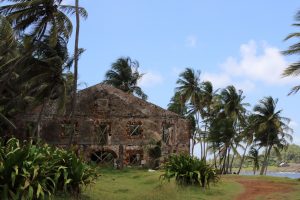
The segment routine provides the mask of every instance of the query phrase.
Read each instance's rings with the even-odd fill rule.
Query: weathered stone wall
[[[76,114],[76,129],[77,133],[74,138],[74,143],[78,144],[85,157],[89,158],[93,152],[104,151],[111,151],[119,158],[119,148],[122,144],[124,148],[124,162],[127,163],[134,153],[141,154],[141,158],[147,161],[149,158],[147,153],[149,146],[153,145],[155,142],[162,141],[162,155],[165,157],[172,153],[189,152],[189,125],[187,121],[176,114],[166,110],[109,86],[100,84],[81,91],[78,95],[78,104]],[[68,117],[57,114],[55,104],[48,105],[43,116],[41,126],[41,137],[53,144],[58,145],[64,145],[68,144],[69,136],[66,131],[69,123]],[[37,114],[27,114],[23,121],[35,121],[37,118]],[[99,136],[103,130],[106,134],[105,139]],[[164,139],[163,132],[168,133],[168,139]]]

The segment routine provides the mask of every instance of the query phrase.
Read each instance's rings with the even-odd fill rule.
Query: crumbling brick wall
[[[156,142],[161,141],[162,156],[166,157],[172,153],[189,153],[190,134],[189,133],[189,123],[178,115],[147,102],[107,85],[99,84],[79,92],[76,113],[76,134],[74,138],[74,143],[78,145],[86,158],[89,159],[94,152],[111,151],[119,158],[119,148],[121,144],[124,148],[124,159],[125,163],[129,162],[131,157],[136,155],[147,162],[149,158],[147,154],[147,148]],[[42,119],[40,136],[50,143],[57,145],[67,145],[69,140],[68,127],[68,116],[59,115],[56,110],[55,105],[53,103],[46,108]],[[29,121],[36,120],[37,113],[26,114],[27,117],[22,121]]]

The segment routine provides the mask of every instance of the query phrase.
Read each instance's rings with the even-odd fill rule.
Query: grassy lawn
[[[85,189],[81,199],[92,200],[97,200],[101,199],[110,200],[131,200],[135,199],[152,200],[175,200],[188,199],[192,200],[196,199],[219,200],[232,200],[245,191],[245,187],[236,181],[237,179],[262,180],[273,181],[271,182],[289,183],[294,190],[289,193],[283,194],[281,198],[279,194],[274,194],[275,199],[287,199],[300,200],[300,181],[282,178],[262,177],[236,176],[232,175],[222,177],[220,183],[214,186],[212,185],[210,189],[204,190],[198,187],[181,187],[176,185],[174,181],[168,182],[159,181],[160,171],[150,172],[146,170],[128,169],[121,171],[106,169],[100,170],[101,175],[95,184]],[[64,197],[54,198],[58,200],[69,198]],[[258,197],[258,199],[264,199],[264,197]]]

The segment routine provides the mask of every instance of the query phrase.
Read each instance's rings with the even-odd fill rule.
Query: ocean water
[[[267,176],[281,177],[285,177],[293,179],[300,179],[300,173],[298,172],[267,172]],[[249,175],[249,176],[253,175],[253,172],[244,172],[239,174],[244,175]],[[257,172],[256,175],[259,175],[259,172]]]

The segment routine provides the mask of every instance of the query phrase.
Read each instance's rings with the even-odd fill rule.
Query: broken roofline
[[[149,108],[148,107],[153,109],[161,115],[158,116],[167,118],[172,116],[173,117],[178,118],[185,119],[184,117],[178,114],[171,111],[165,109],[152,103],[135,96],[131,94],[125,92],[119,89],[107,84],[100,83],[86,88],[78,92],[79,97],[79,99],[81,94],[87,93],[91,90],[102,90],[107,92],[111,95],[115,95],[116,96],[122,100],[129,103],[133,105],[138,104],[145,108]]]

